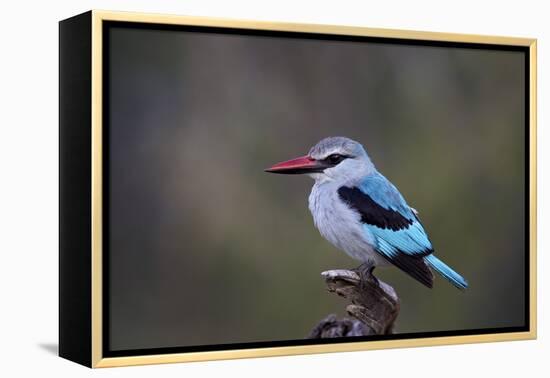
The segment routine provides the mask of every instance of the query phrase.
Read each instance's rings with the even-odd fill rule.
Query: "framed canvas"
[[[60,184],[59,355],[89,367],[99,367],[527,339],[536,338],[536,39],[452,34],[324,25],[278,23],[161,15],[91,11],[60,22]]]

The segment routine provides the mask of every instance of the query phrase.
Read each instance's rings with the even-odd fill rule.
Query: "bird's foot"
[[[380,286],[379,280],[374,276],[373,271],[375,267],[371,262],[365,262],[356,268],[351,270],[356,272],[359,276],[360,280],[360,289],[364,292],[369,284],[376,286]]]

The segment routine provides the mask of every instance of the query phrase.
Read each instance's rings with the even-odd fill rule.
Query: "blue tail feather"
[[[427,262],[429,266],[439,273],[456,287],[462,290],[467,289],[468,285],[467,281],[460,275],[442,261],[438,259],[435,255],[431,254],[431,255],[425,257],[425,261]]]

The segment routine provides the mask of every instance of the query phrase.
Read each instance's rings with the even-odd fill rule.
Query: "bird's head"
[[[312,147],[307,155],[290,160],[278,163],[265,170],[267,172],[281,174],[307,174],[318,182],[334,181],[341,182],[349,182],[357,180],[371,173],[375,170],[374,166],[362,145],[357,142],[345,137],[329,137],[322,140]]]

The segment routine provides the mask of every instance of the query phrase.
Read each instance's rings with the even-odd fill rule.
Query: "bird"
[[[468,286],[467,281],[459,274],[436,256],[432,244],[416,210],[410,207],[396,186],[377,170],[362,144],[347,137],[340,136],[324,138],[311,148],[307,155],[275,164],[264,171],[277,174],[299,174],[308,175],[315,180],[308,201],[315,226],[323,237],[352,258],[361,262],[360,272],[371,275],[375,267],[395,266],[428,288],[433,288],[433,269],[458,289],[465,290]]]

